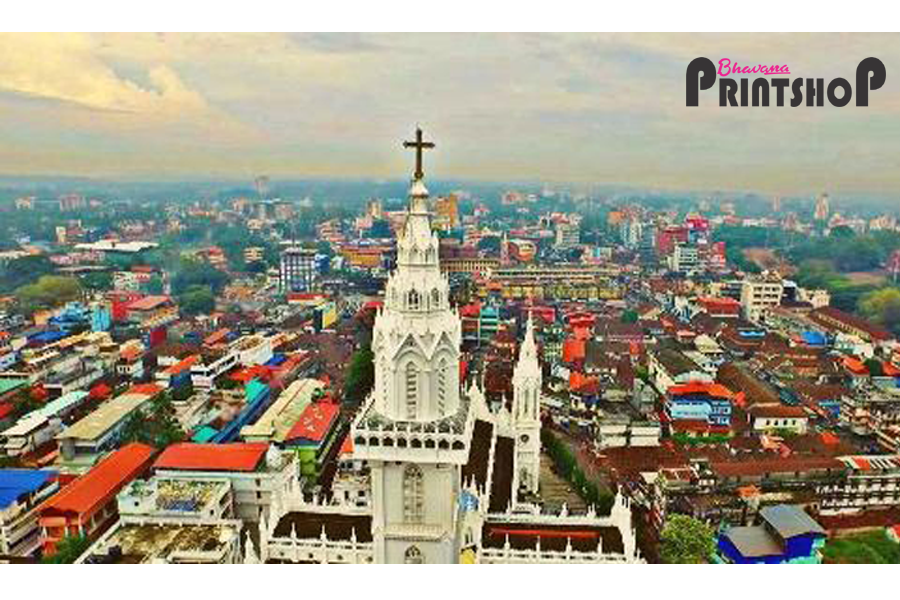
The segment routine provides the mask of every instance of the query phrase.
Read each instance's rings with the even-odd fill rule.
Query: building
[[[740,301],[744,318],[753,322],[758,322],[763,315],[768,309],[776,307],[781,304],[784,287],[782,280],[778,275],[764,273],[756,276],[751,276],[741,282],[740,293]]]
[[[861,455],[840,457],[840,461],[846,465],[845,475],[822,484],[816,490],[821,498],[821,513],[829,515],[836,514],[855,514],[870,510],[885,510],[900,506],[900,455]]]
[[[715,558],[716,562],[738,564],[774,564],[797,563],[816,564],[821,562],[821,551],[826,539],[826,532],[822,527],[798,506],[781,504],[762,508],[759,512],[761,524],[753,526],[729,527],[721,533],[718,540],[718,550]]]
[[[700,425],[700,432],[695,428],[690,429],[691,433],[726,433],[730,431],[732,408],[732,395],[729,390],[720,384],[694,381],[688,383],[669,387],[665,398],[665,413],[676,431],[683,430],[695,424]]]
[[[283,441],[284,446],[297,452],[300,466],[300,475],[310,481],[314,481],[318,479],[325,461],[331,453],[332,448],[338,441],[340,406],[330,401],[309,403],[286,435]]]
[[[152,447],[138,443],[131,443],[115,451],[85,474],[63,488],[39,507],[39,524],[42,530],[43,550],[45,555],[54,554],[57,543],[66,536],[86,536],[91,539],[97,536],[115,521],[118,516],[116,494],[130,481],[146,472],[151,464],[154,451]]]
[[[808,421],[808,415],[805,409],[799,406],[793,406],[772,403],[774,404],[755,404],[747,408],[747,414],[750,419],[752,428],[755,432],[768,433],[788,432],[800,435],[807,433]]]
[[[537,359],[531,326],[523,344],[512,410],[490,411],[484,393],[475,384],[464,390],[460,380],[461,321],[449,303],[449,282],[440,269],[438,238],[431,226],[420,152],[429,146],[418,129],[416,141],[405,144],[417,150],[416,170],[411,183],[407,217],[398,238],[397,267],[386,283],[384,306],[376,317],[372,341],[375,369],[375,386],[351,424],[350,456],[342,455],[342,462],[363,461],[367,466],[366,485],[371,503],[310,498],[294,490],[274,501],[269,515],[259,521],[258,561],[340,563],[630,563],[639,561],[629,501],[619,495],[609,516],[599,516],[589,507],[584,514],[546,513],[535,502],[534,456],[540,434],[540,377],[535,371]]]
[[[579,245],[580,241],[580,226],[578,222],[572,221],[558,221],[555,227],[555,238],[554,245],[558,248],[572,248]]]
[[[73,391],[47,403],[46,405],[23,416],[11,427],[0,432],[0,439],[3,443],[3,450],[7,456],[18,456],[29,453],[55,437],[63,428],[62,419],[86,399],[89,394],[83,391]]]
[[[235,515],[242,520],[255,522],[268,512],[274,498],[286,492],[299,473],[295,453],[279,451],[272,445],[257,443],[203,444],[181,443],[167,447],[153,465],[157,476],[183,480],[199,480],[218,479],[230,481],[233,490]]]
[[[40,532],[37,516],[37,509],[43,501],[58,491],[59,487],[56,471],[46,470],[11,469],[1,469],[0,474],[0,556],[26,557],[34,555],[41,546]]]
[[[280,288],[283,293],[294,292],[308,292],[314,290],[316,275],[316,250],[297,247],[289,247],[282,251],[280,262],[279,275]]]
[[[132,387],[129,391],[102,404],[96,409],[57,435],[61,454],[64,460],[70,462],[77,462],[89,465],[98,455],[115,447],[128,418],[136,411],[145,409],[156,395],[162,392],[162,388],[152,384],[145,384]]]
[[[305,378],[296,380],[280,393],[278,397],[254,423],[243,427],[240,432],[240,436],[245,442],[270,443],[280,444],[284,442],[288,434],[317,394],[321,394],[326,384],[318,380]]]
[[[661,393],[666,393],[672,386],[694,382],[712,383],[713,377],[693,360],[673,348],[661,348],[648,354],[648,371],[657,390]]]

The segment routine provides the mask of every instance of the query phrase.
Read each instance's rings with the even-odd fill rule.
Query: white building
[[[741,291],[740,300],[744,317],[753,322],[757,322],[767,309],[780,306],[784,289],[783,283],[780,277],[765,273],[759,276],[751,276],[741,282]]]
[[[329,502],[306,499],[294,486],[286,496],[274,498],[269,515],[259,521],[260,546],[246,560],[302,562],[370,563],[545,562],[639,562],[629,505],[619,496],[610,516],[601,518],[591,510],[583,515],[545,515],[531,500],[540,489],[537,475],[540,432],[539,410],[541,384],[533,332],[529,326],[515,371],[513,411],[491,412],[481,391],[473,385],[464,392],[459,377],[461,319],[449,302],[449,285],[438,264],[438,238],[432,231],[421,165],[421,130],[412,146],[419,151],[416,172],[411,184],[406,221],[398,237],[398,268],[387,281],[384,306],[376,316],[372,345],[376,372],[373,390],[351,425],[352,457],[344,462],[366,461],[370,504],[334,497]],[[571,537],[560,535],[559,531],[579,531]]]

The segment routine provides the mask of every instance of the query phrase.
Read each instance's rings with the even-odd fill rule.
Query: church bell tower
[[[410,186],[406,221],[397,239],[397,267],[386,283],[384,306],[375,319],[372,347],[375,364],[374,390],[353,423],[354,454],[369,461],[371,468],[373,504],[373,533],[377,563],[447,563],[458,561],[455,530],[461,466],[467,461],[472,420],[467,402],[461,397],[459,370],[461,335],[461,321],[449,302],[449,282],[439,269],[438,237],[432,230],[422,163],[422,150],[433,148],[435,144],[423,141],[422,131],[417,128],[416,139],[403,145],[416,150],[416,167]]]

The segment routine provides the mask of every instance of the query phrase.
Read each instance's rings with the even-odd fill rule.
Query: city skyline
[[[548,181],[694,190],[745,190],[786,195],[875,193],[890,194],[900,190],[900,177],[888,159],[900,149],[900,87],[890,75],[891,59],[900,54],[900,39],[895,35],[765,34],[516,35],[262,34],[5,34],[0,37],[0,108],[7,117],[0,126],[0,174],[31,176],[61,175],[144,180],[217,177],[245,180],[263,172],[277,178],[398,178],[409,170],[402,153],[384,140],[402,140],[416,121],[442,142],[429,160],[431,172],[441,179]],[[684,71],[695,56],[728,57],[742,64],[790,64],[792,77],[852,78],[859,60],[876,55],[888,65],[888,78],[867,107],[719,109],[713,96],[703,97],[698,110],[684,107]]]

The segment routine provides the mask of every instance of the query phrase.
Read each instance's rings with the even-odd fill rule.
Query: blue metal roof
[[[57,475],[56,471],[20,469],[2,469],[0,473],[0,510],[5,509],[18,500],[21,496],[37,491],[49,480]]]
[[[822,333],[818,331],[806,331],[801,334],[801,336],[804,342],[809,345],[826,345],[827,341],[826,336]]]

